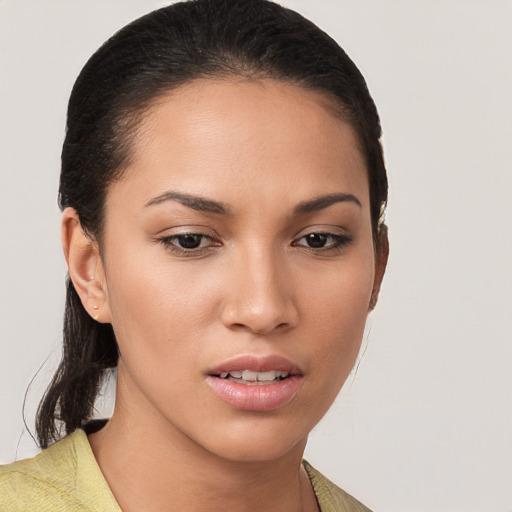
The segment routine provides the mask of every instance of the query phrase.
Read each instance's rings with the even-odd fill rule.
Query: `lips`
[[[294,398],[302,383],[302,372],[298,366],[285,358],[275,355],[260,357],[250,355],[235,358],[225,362],[208,372],[207,382],[217,397],[226,403],[238,409],[250,411],[267,411],[277,409],[286,405]]]
[[[303,373],[298,366],[282,356],[276,355],[260,356],[246,355],[234,358],[222,363],[208,371],[208,375],[219,375],[222,373],[234,371],[242,371],[246,370],[254,372],[261,372],[276,371],[287,372],[293,375],[299,375]]]

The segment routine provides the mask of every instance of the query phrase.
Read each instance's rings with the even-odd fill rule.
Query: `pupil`
[[[199,246],[201,242],[201,235],[189,234],[187,235],[183,235],[178,237],[178,240],[179,244],[182,248],[189,249],[193,249],[199,247]]]
[[[324,247],[326,243],[327,235],[315,233],[313,233],[306,236],[307,243],[310,247],[315,248],[320,248]]]

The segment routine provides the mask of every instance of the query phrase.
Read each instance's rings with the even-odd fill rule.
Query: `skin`
[[[353,365],[359,349],[370,303],[379,291],[387,256],[387,245],[377,254],[373,244],[365,163],[352,128],[336,115],[323,95],[266,79],[257,83],[236,79],[197,81],[165,95],[144,118],[133,151],[133,157],[125,174],[108,189],[102,250],[82,232],[76,212],[66,209],[63,219],[63,245],[71,277],[86,309],[101,322],[112,322],[120,350],[116,408],[106,428],[89,437],[94,454],[123,511],[214,510],[220,509],[282,511],[317,510],[315,498],[301,462],[308,434],[332,404]],[[236,356],[277,354],[294,362],[301,370],[299,390],[286,405],[266,412],[241,410],[218,399],[207,382],[210,368]],[[171,190],[223,203],[231,215],[200,211],[161,195]],[[297,214],[297,205],[331,194],[350,194],[355,198]],[[177,235],[199,233],[207,236],[195,252],[180,253]],[[327,232],[325,248],[311,248],[304,235]],[[334,248],[338,236],[345,244]]]

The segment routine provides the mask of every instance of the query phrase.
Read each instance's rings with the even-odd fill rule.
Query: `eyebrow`
[[[340,202],[350,202],[356,204],[360,208],[362,208],[361,203],[357,197],[351,194],[341,193],[333,193],[310,200],[299,203],[294,209],[294,214],[299,215],[309,213],[323,209]]]
[[[229,216],[232,215],[230,207],[224,203],[203,198],[202,197],[188,194],[174,191],[168,191],[152,199],[145,204],[146,207],[163,203],[163,202],[172,200],[180,203],[185,206],[198,211],[212,213]]]
[[[197,211],[218,214],[228,216],[232,215],[231,208],[227,204],[198,196],[174,191],[168,191],[148,201],[144,207],[160,204],[166,201],[176,201],[187,207]],[[297,204],[293,210],[293,215],[300,215],[309,213],[323,209],[340,202],[351,202],[362,208],[361,202],[353,194],[339,193],[333,193]]]

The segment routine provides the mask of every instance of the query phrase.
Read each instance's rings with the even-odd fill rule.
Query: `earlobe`
[[[378,240],[375,252],[375,272],[374,283],[370,300],[369,307],[370,311],[374,309],[377,303],[382,282],[385,272],[389,255],[389,247],[388,230],[385,224],[380,225],[378,235]]]
[[[77,212],[72,208],[66,208],[63,213],[61,229],[62,244],[70,278],[80,298],[84,308],[94,320],[107,324],[111,321],[104,270],[97,243],[83,231]]]

